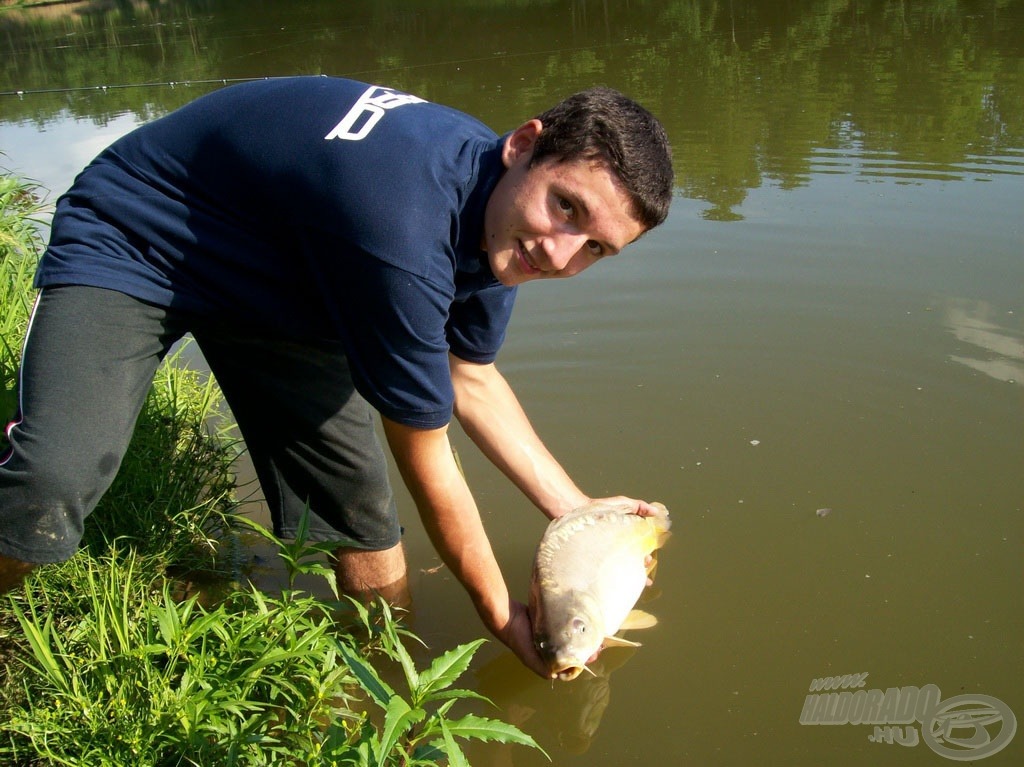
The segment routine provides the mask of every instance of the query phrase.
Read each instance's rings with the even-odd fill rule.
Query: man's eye
[[[596,241],[592,240],[587,240],[586,246],[590,252],[594,256],[599,256],[603,255],[603,249],[601,244]]]
[[[567,218],[571,219],[575,217],[575,210],[572,204],[568,200],[563,197],[558,197],[557,202],[559,209]]]

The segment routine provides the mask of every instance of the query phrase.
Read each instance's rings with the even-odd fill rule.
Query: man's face
[[[542,126],[538,120],[531,120],[509,135],[503,149],[503,161],[507,169],[492,193],[485,210],[483,247],[487,252],[492,271],[502,284],[512,286],[543,278],[568,277],[578,274],[603,257],[616,254],[643,232],[641,224],[632,217],[630,200],[615,176],[604,163],[585,160],[566,162],[546,160],[530,168],[534,144]]]

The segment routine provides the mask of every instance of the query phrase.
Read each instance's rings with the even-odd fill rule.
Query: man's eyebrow
[[[570,203],[578,214],[581,214],[589,219],[590,215],[590,209],[586,202],[579,193],[575,190],[574,186],[560,181],[552,183],[551,190],[559,197]]]
[[[569,190],[564,190],[564,194],[578,209],[588,221],[591,217],[591,211],[584,198],[577,192]]]

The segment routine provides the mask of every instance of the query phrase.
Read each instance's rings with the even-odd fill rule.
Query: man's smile
[[[517,254],[521,265],[524,272],[529,275],[539,274],[542,270],[536,266],[531,261],[525,246],[521,240],[517,240]]]

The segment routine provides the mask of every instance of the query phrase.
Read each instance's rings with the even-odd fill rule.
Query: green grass
[[[323,601],[293,588],[297,574],[324,575],[337,595],[322,545],[279,541],[267,530],[258,530],[275,545],[288,576],[284,592],[274,596],[228,579],[220,543],[236,535],[235,490],[231,467],[239,449],[228,432],[215,382],[169,359],[159,370],[117,480],[87,521],[82,549],[67,562],[38,568],[19,591],[0,597],[0,767],[141,767],[295,765],[465,765],[460,740],[477,739],[539,747],[530,737],[509,724],[472,714],[453,715],[455,704],[481,699],[475,692],[454,687],[483,640],[456,647],[417,669],[404,643],[416,641],[383,601],[370,607],[350,600]],[[38,189],[0,174],[0,374],[3,384],[2,419],[14,411],[17,362],[33,298],[31,279],[42,244],[38,220],[42,211]],[[199,571],[222,575],[220,590],[194,594],[179,575]],[[404,679],[404,692],[391,687],[392,671]]]
[[[316,753],[327,734],[326,722],[343,721],[353,698],[346,690],[354,681],[340,655],[336,621],[319,601],[293,593],[274,600],[251,588],[238,591],[212,609],[201,606],[198,595],[179,601],[170,581],[150,582],[146,563],[123,551],[105,558],[77,557],[68,566],[78,573],[86,607],[71,619],[48,596],[44,605],[30,590],[11,606],[30,647],[24,662],[25,701],[9,709],[7,722],[0,730],[11,739],[7,754],[16,765],[40,757],[46,765],[250,765],[306,763],[304,755]]]
[[[37,255],[42,248],[41,219],[44,209],[36,187],[6,175],[0,175],[0,386],[0,418],[5,418],[16,409],[15,384],[21,342],[34,299],[31,287]]]
[[[0,756],[8,764],[168,767],[175,765],[398,765],[468,764],[457,739],[478,739],[537,746],[531,738],[509,724],[472,714],[452,718],[450,709],[461,700],[483,698],[471,691],[454,687],[483,640],[456,647],[418,671],[403,642],[416,638],[402,629],[384,602],[370,608],[352,600],[332,605],[291,590],[273,599],[248,586],[214,607],[204,607],[197,596],[178,600],[169,581],[150,582],[147,565],[124,551],[105,557],[76,556],[66,567],[75,569],[86,608],[64,615],[52,596],[37,596],[31,588],[10,603],[28,647],[23,663],[24,699],[7,707]],[[402,669],[408,692],[400,695],[377,668],[394,662]]]

